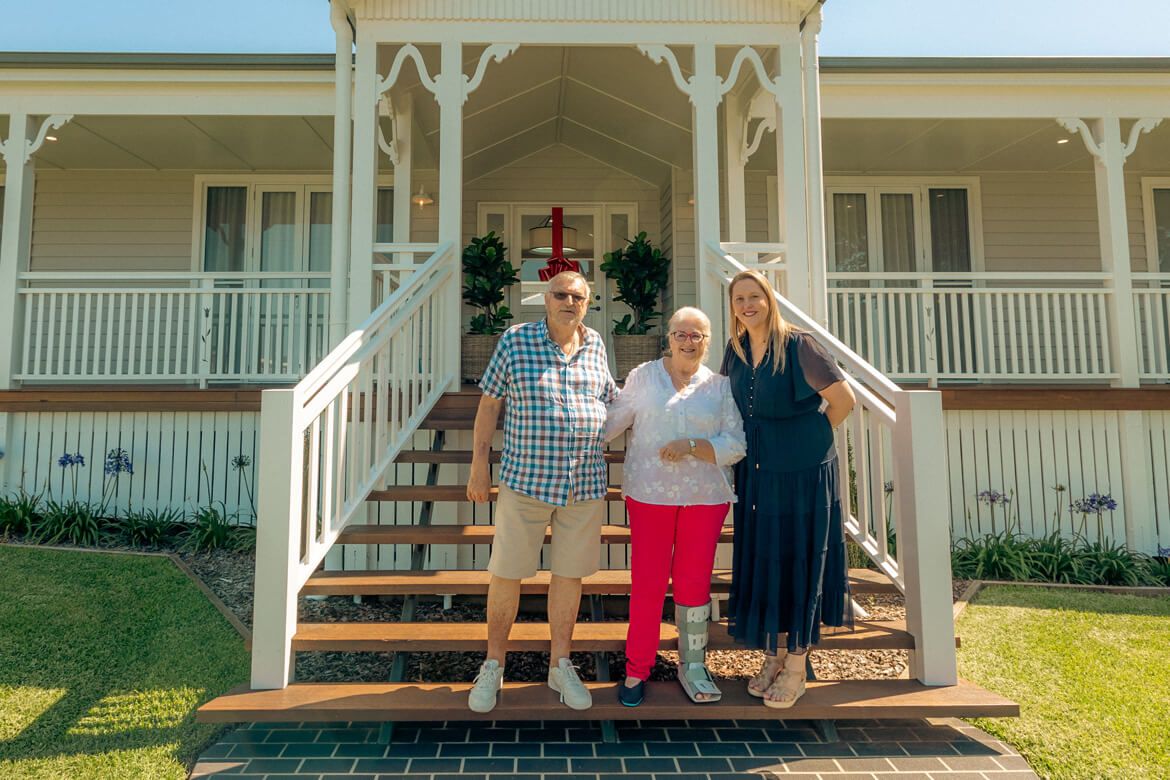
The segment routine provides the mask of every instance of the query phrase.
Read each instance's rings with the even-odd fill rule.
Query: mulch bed
[[[252,627],[254,554],[223,550],[195,553],[169,548],[133,548],[103,542],[101,549],[176,553],[246,626]],[[394,653],[301,653],[296,656],[297,680],[308,682],[357,681],[372,682],[388,680]],[[904,677],[908,671],[907,651],[867,650],[863,651],[819,650],[812,653],[812,665],[817,676],[824,679],[867,679]],[[402,602],[399,598],[366,598],[358,605],[349,597],[300,598],[297,612],[302,622],[391,622],[399,620]],[[411,682],[472,681],[485,654],[481,653],[445,652],[414,652],[407,661],[406,680]],[[756,673],[763,662],[763,652],[753,650],[710,651],[707,663],[713,674],[721,679],[746,680]],[[441,601],[422,601],[416,606],[415,621],[484,622],[486,609],[481,602],[456,600],[452,608],[444,611]],[[548,653],[514,652],[507,655],[505,678],[516,681],[544,681],[548,671]],[[897,620],[906,617],[902,597],[894,594],[858,594],[855,600],[876,620]],[[651,680],[675,679],[676,652],[659,652]],[[596,679],[595,657],[592,653],[573,653],[584,679]],[[611,678],[618,679],[624,674],[625,658],[622,652],[608,652]],[[519,620],[541,622],[544,616],[535,612],[526,615],[523,602]],[[957,579],[953,584],[953,600],[957,600],[968,583]],[[21,543],[21,539],[7,538],[6,543]]]
[[[211,553],[180,553],[181,557],[245,624],[252,625],[253,555],[216,550]],[[387,681],[394,653],[297,653],[297,680],[318,682],[339,681]],[[814,651],[812,661],[815,673],[823,679],[855,679],[896,678],[907,674],[908,660],[906,651],[825,651]],[[358,605],[349,597],[300,598],[299,619],[306,622],[390,622],[400,619],[401,598],[365,599]],[[409,654],[406,681],[469,681],[474,678],[484,653],[417,652]],[[750,650],[710,651],[707,664],[718,678],[746,680],[758,670],[763,660],[763,652]],[[421,601],[416,608],[415,621],[464,622],[484,622],[485,609],[481,602],[456,600],[452,608],[444,611],[440,601]],[[548,653],[518,652],[507,654],[506,679],[518,681],[544,681],[548,669]],[[905,611],[900,594],[859,594],[855,599],[876,620],[904,619]],[[677,653],[660,652],[650,679],[674,680]],[[595,679],[595,660],[592,653],[574,653],[573,658],[585,679]],[[611,676],[616,679],[624,675],[624,653],[608,653]],[[544,621],[543,614],[524,614],[523,607],[519,620]],[[954,581],[954,599],[964,591],[967,582]]]

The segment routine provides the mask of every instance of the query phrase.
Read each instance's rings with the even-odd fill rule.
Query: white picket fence
[[[459,312],[450,310],[452,288],[460,284],[450,243],[442,245],[418,267],[361,324],[294,388],[265,390],[262,395],[260,450],[266,454],[260,468],[255,637],[252,656],[252,688],[284,688],[292,672],[291,640],[296,624],[297,593],[350,521],[365,509],[366,495],[377,486],[401,449],[410,444],[423,417],[458,378],[446,355],[458,342]]]
[[[957,679],[951,599],[950,540],[947,526],[937,521],[947,510],[945,461],[938,455],[943,449],[943,415],[940,394],[934,391],[904,391],[835,336],[779,294],[776,301],[784,318],[812,334],[844,368],[858,402],[836,440],[840,467],[840,498],[848,534],[905,595],[908,628],[915,638],[914,676],[927,685],[953,685]],[[708,279],[726,289],[735,275],[746,267],[716,244],[708,245],[702,265]],[[729,334],[732,314],[724,305],[716,330]],[[890,480],[900,487],[890,495],[884,489]],[[896,550],[888,544],[891,532],[896,533]],[[851,491],[851,473],[855,478],[856,492]]]
[[[25,382],[128,382],[297,381],[327,353],[330,302],[329,273],[231,273],[31,272],[21,274],[22,350],[16,379]]]

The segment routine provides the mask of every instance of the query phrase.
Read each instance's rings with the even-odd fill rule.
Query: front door
[[[637,233],[635,204],[585,204],[563,206],[565,226],[576,230],[573,241],[566,237],[566,246],[572,245],[573,252],[566,251],[567,258],[578,262],[594,293],[584,323],[602,334],[612,358],[611,336],[613,312],[612,297],[615,291],[599,269],[604,253],[623,245]],[[478,209],[477,231],[480,236],[492,231],[503,237],[511,264],[519,269],[520,282],[510,289],[507,304],[515,316],[511,324],[538,320],[544,316],[543,292],[546,285],[540,281],[539,272],[550,257],[531,244],[531,229],[542,225],[550,215],[553,204],[480,203]]]

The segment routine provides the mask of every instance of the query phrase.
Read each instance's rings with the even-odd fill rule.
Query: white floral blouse
[[[730,484],[730,466],[745,456],[746,442],[742,420],[731,392],[728,378],[701,366],[685,389],[676,391],[663,359],[642,364],[631,371],[617,397],[608,407],[605,438],[611,440],[632,426],[623,472],[623,494],[639,502],[673,506],[721,504],[737,500]],[[716,464],[709,464],[690,455],[674,462],[664,462],[659,455],[659,449],[673,439],[707,439],[714,449]]]

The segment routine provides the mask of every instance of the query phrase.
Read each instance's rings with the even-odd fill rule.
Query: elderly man
[[[549,685],[571,709],[584,710],[592,706],[591,696],[569,660],[571,639],[580,604],[582,578],[597,572],[607,483],[602,450],[606,405],[616,395],[602,336],[582,324],[590,296],[588,281],[576,271],[554,275],[545,294],[546,319],[514,326],[504,333],[480,383],[483,394],[475,419],[472,464],[466,495],[474,503],[488,500],[490,488],[489,453],[500,410],[507,403],[493,551],[488,568],[492,575],[488,593],[488,651],[469,696],[469,709],[480,713],[494,709],[502,683],[507,640],[517,613],[522,579],[535,576],[547,526],[552,526],[548,612],[551,634]]]

